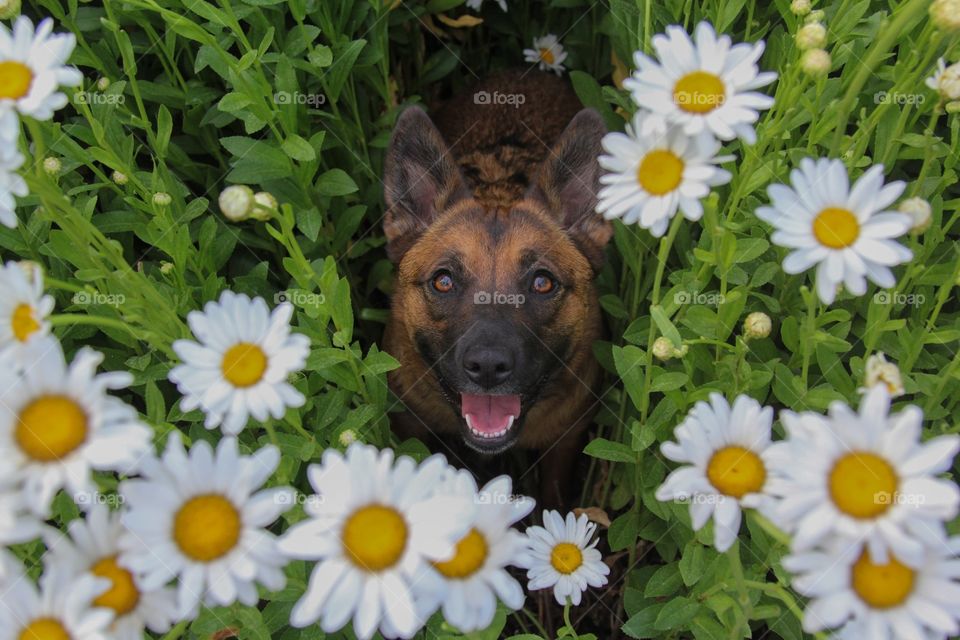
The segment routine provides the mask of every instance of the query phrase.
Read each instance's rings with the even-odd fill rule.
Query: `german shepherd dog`
[[[602,319],[594,285],[612,229],[594,210],[599,176],[598,156],[605,127],[597,112],[583,108],[567,82],[544,73],[506,72],[479,84],[473,91],[450,99],[431,119],[421,108],[407,108],[398,119],[385,162],[386,237],[388,254],[398,270],[384,345],[402,365],[389,376],[390,387],[406,408],[391,419],[394,430],[403,437],[436,435],[457,438],[482,454],[498,454],[513,446],[540,450],[540,502],[557,507],[567,502],[576,458],[582,449],[585,430],[597,408],[602,373],[591,346],[602,334]]]

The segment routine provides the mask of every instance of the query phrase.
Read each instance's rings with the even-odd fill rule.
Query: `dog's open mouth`
[[[521,397],[517,395],[477,395],[461,393],[461,413],[472,436],[479,440],[493,444],[508,438],[521,411]]]

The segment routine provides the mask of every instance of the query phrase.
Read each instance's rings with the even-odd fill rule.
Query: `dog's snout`
[[[503,383],[510,377],[514,369],[514,357],[511,351],[502,347],[483,345],[477,345],[467,350],[463,359],[463,367],[466,374],[471,381],[485,388],[491,388]]]

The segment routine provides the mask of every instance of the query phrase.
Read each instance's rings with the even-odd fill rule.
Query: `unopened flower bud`
[[[43,167],[45,172],[52,177],[56,177],[62,169],[62,164],[59,158],[53,157],[46,157],[43,162]]]
[[[826,42],[827,36],[827,31],[823,24],[818,22],[812,22],[805,25],[799,29],[796,35],[796,41],[797,45],[801,50],[805,50],[822,48]]]
[[[673,358],[682,358],[688,352],[688,348],[685,344],[678,348],[675,347],[670,339],[664,336],[660,336],[654,342],[651,349],[654,357],[662,361],[667,361]]]
[[[829,53],[822,49],[812,49],[805,51],[801,59],[801,66],[804,72],[809,75],[814,77],[826,75],[830,71],[832,64],[831,58]]]
[[[869,389],[878,384],[884,384],[892,397],[896,397],[904,394],[904,388],[902,382],[901,372],[895,363],[888,362],[882,352],[878,352],[867,359],[865,366],[865,389]]]
[[[903,213],[907,214],[913,222],[910,232],[915,235],[923,234],[930,226],[932,217],[930,204],[922,198],[917,197],[913,197],[903,201],[899,206],[898,210]]]
[[[340,433],[338,440],[341,446],[347,447],[358,440],[357,435],[355,431],[351,429],[347,429]]]
[[[170,205],[172,201],[171,197],[168,193],[164,192],[158,192],[153,195],[152,201],[155,205],[163,207]]]
[[[239,222],[245,220],[250,216],[254,201],[254,195],[252,189],[245,185],[233,185],[224,189],[221,193],[218,200],[221,211],[226,218],[234,222]]]
[[[168,275],[174,271],[175,266],[173,263],[166,261],[161,261],[159,270],[162,275]]]
[[[745,319],[743,327],[743,333],[749,339],[767,338],[770,335],[772,327],[772,322],[770,317],[764,312],[751,312]]]
[[[279,205],[275,197],[270,192],[257,192],[253,197],[255,205],[250,215],[254,219],[261,221],[269,220],[273,211],[277,210]]]
[[[943,31],[960,31],[960,0],[934,0],[929,9],[931,18],[937,28]]]
[[[106,91],[109,87],[111,83],[110,79],[105,77],[100,77],[97,82],[97,87],[99,91]]]
[[[21,0],[0,0],[0,20],[4,20],[16,17],[20,13],[21,7]]]
[[[810,0],[793,0],[790,5],[790,9],[793,14],[801,17],[807,15],[811,10],[811,4]]]
[[[821,10],[814,10],[809,13],[805,18],[806,23],[818,22],[822,22],[825,17],[825,11]]]
[[[113,171],[111,178],[114,182],[116,184],[120,186],[126,185],[128,183],[129,179],[127,175],[119,171]]]

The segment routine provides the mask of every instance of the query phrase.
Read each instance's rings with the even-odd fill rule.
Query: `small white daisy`
[[[905,393],[900,370],[895,363],[887,361],[883,352],[879,352],[868,357],[865,364],[865,375],[864,386],[857,389],[862,393],[868,392],[870,388],[878,384],[885,385],[891,397],[896,398]]]
[[[600,552],[595,548],[599,540],[593,538],[598,525],[590,522],[586,514],[577,517],[572,513],[568,513],[565,520],[558,512],[544,510],[543,515],[544,526],[529,527],[526,532],[529,544],[530,566],[527,573],[529,590],[538,590],[552,587],[555,599],[560,605],[566,605],[568,600],[575,606],[581,604],[582,594],[589,587],[600,588],[606,584],[609,568],[602,560]]]
[[[290,528],[279,542],[280,551],[293,558],[319,561],[312,571],[307,590],[291,611],[291,625],[302,628],[319,620],[323,630],[329,634],[342,628],[353,618],[353,629],[359,640],[369,640],[378,629],[386,637],[411,638],[424,623],[415,604],[418,594],[414,578],[422,572],[424,562],[452,561],[458,544],[474,522],[475,502],[454,494],[438,494],[437,489],[449,469],[443,455],[432,456],[419,465],[405,455],[394,460],[394,452],[356,443],[349,446],[345,455],[331,448],[324,452],[321,464],[308,467],[308,477],[316,495],[304,505],[308,518]]]
[[[75,500],[96,493],[90,470],[109,471],[128,474],[136,470],[138,462],[152,449],[152,430],[140,420],[136,410],[118,399],[107,395],[108,390],[123,389],[131,383],[133,377],[127,372],[95,373],[104,355],[86,347],[80,349],[71,363],[67,364],[60,344],[50,335],[28,341],[23,360],[29,363],[20,375],[14,367],[0,367],[0,456],[17,476],[31,509],[39,516],[48,517],[51,499],[59,489],[66,487]]]
[[[310,345],[308,336],[291,332],[290,321],[294,307],[288,303],[280,304],[271,312],[263,298],[250,299],[247,295],[224,291],[218,302],[209,301],[202,312],[194,311],[188,315],[188,322],[197,341],[177,340],[172,348],[185,363],[172,369],[169,376],[184,396],[180,407],[187,412],[200,407],[206,414],[205,425],[209,430],[221,425],[224,434],[235,435],[244,428],[250,415],[262,422],[270,416],[280,420],[288,407],[301,407],[306,399],[286,380],[289,375],[304,368]]]
[[[547,71],[552,71],[558,75],[562,75],[565,69],[562,63],[567,59],[567,54],[555,34],[549,34],[538,38],[534,38],[533,43],[533,49],[524,49],[523,53],[525,57],[525,62],[538,63],[540,70]]]
[[[68,524],[68,535],[62,535],[50,544],[50,550],[44,560],[46,565],[67,568],[77,575],[87,573],[110,581],[110,587],[93,601],[94,606],[113,610],[115,618],[108,630],[116,640],[142,640],[145,627],[156,633],[165,633],[175,621],[176,601],[174,591],[163,586],[146,592],[139,586],[135,575],[118,561],[120,537],[126,531],[120,520],[120,512],[112,512],[103,504],[96,504],[87,512],[86,519],[77,518]]]
[[[758,207],[756,215],[776,228],[771,238],[774,243],[794,250],[783,260],[783,270],[789,274],[798,274],[817,264],[816,284],[819,297],[826,304],[832,303],[841,284],[858,297],[866,292],[866,277],[883,288],[893,287],[896,281],[890,267],[909,261],[913,257],[911,251],[893,239],[910,231],[913,222],[908,215],[887,209],[904,191],[905,183],[898,181],[883,185],[883,165],[873,165],[850,187],[846,168],[840,160],[806,158],[790,174],[791,185],[773,184],[766,189],[773,206]]]
[[[54,300],[52,296],[44,294],[44,286],[42,272],[32,264],[24,264],[11,261],[0,267],[0,352],[10,356],[22,366],[30,365],[24,359],[25,352],[23,348],[29,339],[49,334],[50,326],[46,319],[53,310]]]
[[[943,522],[956,517],[960,503],[960,491],[954,482],[936,477],[948,470],[960,446],[959,435],[942,435],[920,443],[922,411],[912,404],[896,414],[890,414],[890,397],[885,385],[874,385],[863,398],[858,414],[841,401],[830,405],[828,417],[813,412],[796,413],[784,410],[780,415],[788,437],[770,447],[769,454],[778,474],[768,490],[781,499],[772,516],[779,526],[793,534],[792,549],[796,552],[806,551],[830,536],[841,535],[866,541],[873,559],[884,562],[889,551],[914,568],[922,563],[925,546],[943,545],[946,535]]]
[[[960,634],[960,557],[960,537],[953,537],[945,543],[927,547],[921,564],[914,569],[890,555],[883,561],[878,560],[859,544],[841,538],[833,540],[827,549],[818,549],[785,557],[782,562],[784,568],[796,574],[792,584],[798,592],[810,598],[804,614],[803,627],[809,633],[841,627],[836,636],[842,640],[881,639],[914,640],[947,640]]]
[[[483,4],[484,0],[466,0],[466,6],[471,9],[475,11],[480,11]],[[505,12],[507,11],[507,5],[506,0],[496,0],[496,2],[501,9]]]
[[[15,211],[16,205],[15,196],[22,197],[28,195],[29,191],[24,179],[17,172],[24,164],[24,156],[17,151],[15,145],[6,143],[0,140],[0,224],[10,228],[15,228],[18,223]],[[3,112],[0,108],[0,122],[3,118]]]
[[[501,476],[491,481],[478,491],[475,479],[468,470],[454,471],[439,491],[461,496],[477,503],[476,517],[471,530],[458,542],[455,556],[447,561],[425,565],[423,573],[417,580],[418,589],[423,595],[418,604],[422,609],[422,617],[427,618],[440,607],[446,621],[464,633],[485,629],[492,624],[496,611],[498,598],[511,610],[521,609],[525,599],[522,587],[507,571],[506,566],[526,567],[528,563],[526,537],[511,527],[528,515],[535,506],[535,501],[528,497],[512,495],[512,482],[509,476]]]
[[[644,124],[651,116],[639,110],[624,133],[614,132],[603,136],[602,145],[608,155],[601,155],[597,161],[607,172],[599,179],[603,185],[598,194],[597,210],[607,219],[620,218],[626,224],[637,223],[657,237],[662,236],[678,208],[688,220],[699,220],[704,212],[700,200],[708,195],[711,188],[729,182],[732,174],[715,166],[733,158],[716,156],[721,144],[710,135],[688,136],[678,127],[649,128]]]
[[[739,395],[731,406],[720,393],[710,393],[710,402],[698,401],[686,418],[674,431],[677,442],[664,442],[660,451],[670,460],[689,464],[672,471],[656,492],[656,498],[661,501],[682,500],[689,502],[693,530],[700,530],[713,515],[715,547],[723,553],[731,547],[739,532],[742,507],[768,509],[772,501],[765,493],[772,468],[767,452],[770,446],[773,411],[771,407],[764,407],[747,395]]]
[[[58,91],[59,86],[76,86],[81,84],[83,77],[80,71],[66,64],[77,42],[73,33],[52,34],[53,22],[50,18],[41,21],[35,31],[31,19],[20,15],[10,31],[6,25],[0,24],[0,115],[0,139],[10,142],[16,140],[19,134],[19,125],[13,110],[37,120],[47,120],[68,102],[66,95]]]
[[[0,640],[113,640],[108,629],[114,615],[110,609],[93,606],[93,601],[108,588],[108,581],[91,575],[72,576],[68,571],[52,566],[44,573],[37,586],[23,574],[9,581],[0,592]]]
[[[2,472],[6,475],[0,482],[0,545],[10,545],[22,543],[37,539],[48,532],[49,528],[31,511],[26,494],[20,490],[18,479],[15,472],[11,473],[8,468]],[[0,570],[0,582],[2,582],[2,570]]]
[[[940,57],[935,74],[925,80],[926,86],[938,92],[944,100],[956,100],[960,99],[960,62],[947,66],[944,59]]]
[[[265,529],[293,504],[293,491],[287,487],[260,489],[280,463],[280,453],[274,446],[266,446],[249,456],[240,455],[236,438],[222,438],[215,452],[207,441],[198,441],[186,453],[178,431],[169,436],[162,458],[150,458],[142,464],[141,478],[124,481],[119,488],[126,508],[121,520],[128,531],[120,537],[120,562],[137,574],[139,587],[145,592],[157,589],[177,578],[177,617],[194,618],[201,602],[214,606],[226,606],[237,601],[251,607],[258,601],[257,582],[271,591],[279,591],[287,584],[283,569],[287,561],[277,552],[276,537]]]
[[[774,81],[778,74],[771,72],[759,72],[757,62],[764,51],[764,43],[732,45],[729,35],[718,36],[709,22],[701,22],[695,29],[695,44],[681,26],[666,27],[666,35],[658,34],[651,40],[660,61],[652,59],[638,50],[634,55],[636,70],[623,84],[639,107],[650,110],[658,119],[679,124],[688,135],[699,135],[706,130],[721,140],[731,140],[738,137],[751,145],[757,137],[752,125],[758,120],[758,110],[767,109],[774,103],[772,97],[753,91]],[[645,126],[654,127],[653,118]]]

